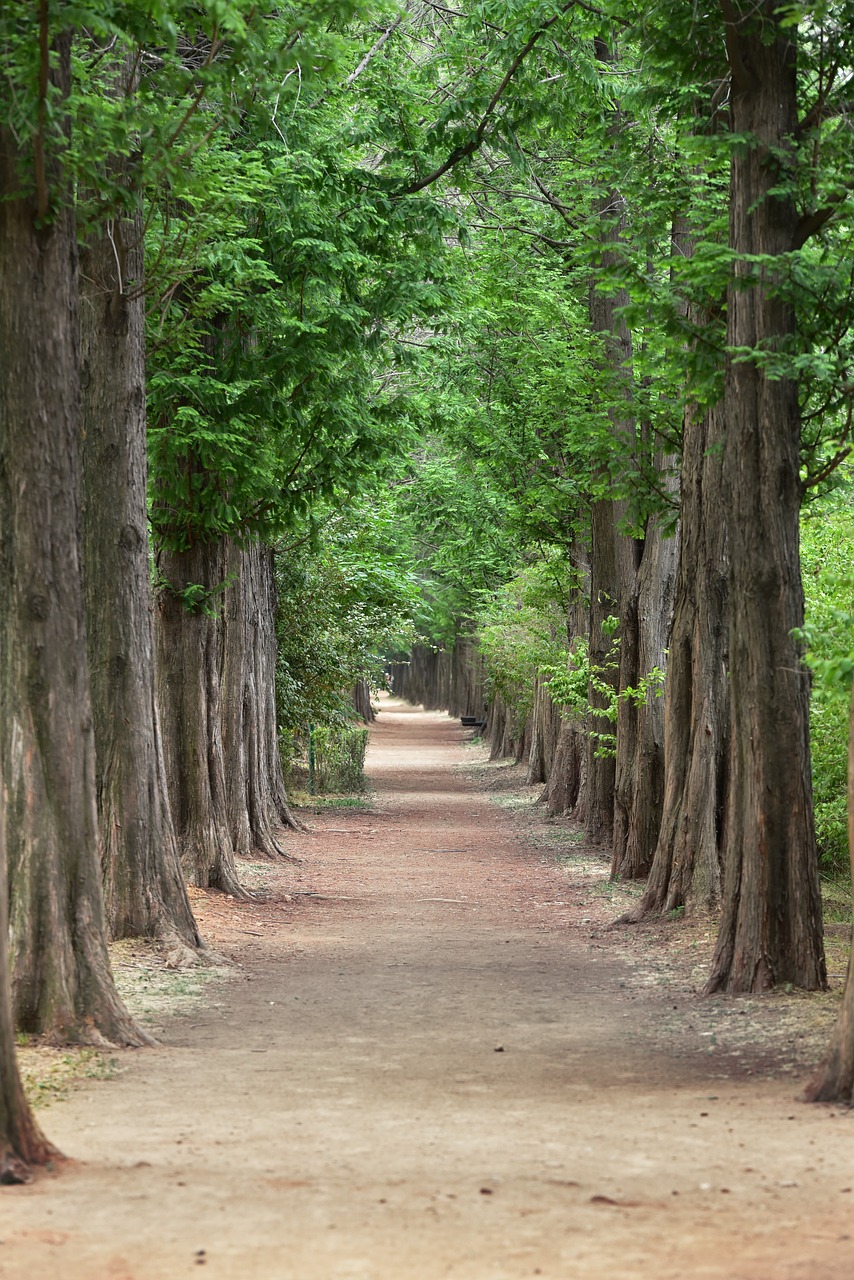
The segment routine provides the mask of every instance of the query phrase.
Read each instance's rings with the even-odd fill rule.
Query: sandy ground
[[[719,1049],[698,1000],[677,983],[642,981],[628,957],[591,937],[591,890],[561,863],[520,839],[517,824],[464,777],[463,731],[447,718],[390,703],[374,731],[367,769],[377,790],[372,812],[330,812],[290,843],[304,864],[270,871],[271,899],[240,905],[209,895],[196,898],[205,928],[239,964],[184,1015],[166,1021],[160,1049],[123,1055],[116,1079],[90,1083],[41,1114],[46,1130],[72,1161],[62,1169],[0,1194],[0,1277],[10,1280],[175,1280],[204,1271],[213,1280],[500,1280],[533,1275],[571,1280],[852,1280],[854,1271],[854,1114],[797,1103],[792,1065],[747,1045]]]

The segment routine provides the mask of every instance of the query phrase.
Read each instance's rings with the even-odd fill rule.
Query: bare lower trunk
[[[226,547],[227,588],[222,621],[221,713],[227,816],[233,846],[238,853],[277,857],[288,857],[276,834],[284,827],[299,828],[287,805],[278,746],[275,710],[275,589],[270,550],[255,543],[242,549],[231,541]]]
[[[661,821],[664,787],[664,733],[662,700],[654,686],[640,700],[622,696],[618,716],[615,792],[615,823],[611,875],[624,879],[644,878],[651,868]],[[664,670],[672,609],[677,548],[676,539],[663,537],[661,519],[653,516],[648,523],[640,564],[622,609],[620,691],[638,687],[654,669]]]
[[[854,1103],[854,938],[852,938],[843,999],[827,1058],[805,1091],[805,1100]],[[848,836],[852,883],[854,887],[854,686],[852,694],[849,728],[847,789],[848,797]]]
[[[84,567],[86,579],[87,632],[95,732],[98,815],[108,923],[113,937],[140,936],[159,939],[172,949],[196,951],[201,945],[183,880],[169,805],[155,698],[147,512],[144,316],[140,287],[143,267],[141,217],[114,221],[110,235],[91,236],[85,250],[81,318]]]
[[[558,816],[572,811],[579,820],[583,820],[584,774],[587,756],[585,736],[583,726],[566,717],[561,720],[553,766],[546,789],[545,797],[549,813]]]
[[[452,716],[475,716],[479,718],[483,716],[485,703],[484,696],[484,678],[483,661],[474,639],[467,635],[460,634],[456,638],[451,656],[450,671],[450,685],[446,707]]]
[[[4,813],[0,805],[0,1186],[29,1181],[31,1166],[44,1164],[57,1153],[41,1133],[24,1094],[17,1066],[11,1003],[7,950],[8,925]],[[0,795],[2,795],[2,770],[0,770]]]
[[[630,574],[626,562],[631,554],[631,541],[619,533],[617,527],[623,511],[622,504],[602,500],[594,504],[591,516],[592,533],[591,552],[591,590],[589,644],[589,661],[594,680],[590,685],[589,701],[592,709],[588,716],[586,837],[591,843],[606,844],[613,838],[616,774],[616,762],[613,743],[616,725],[604,713],[619,693],[620,654],[607,620],[620,615],[620,599],[625,596],[622,587]]]
[[[528,772],[526,780],[527,785],[547,782],[551,774],[555,759],[560,728],[560,714],[549,696],[548,685],[537,676],[535,684],[534,700],[531,724],[530,745],[528,756]]]
[[[47,222],[17,190],[20,157],[11,133],[0,132],[0,347],[3,365],[0,393],[0,699],[10,910],[13,1007],[19,1026],[59,1042],[142,1044],[148,1040],[126,1012],[114,986],[107,953],[95,800],[95,761],[84,618],[80,544],[78,285],[75,229],[70,210],[57,210]],[[60,76],[69,77],[70,49],[67,39],[56,51]],[[64,194],[57,178],[56,198]]]
[[[633,919],[694,905],[702,909],[715,909],[720,899],[729,734],[727,660],[728,571],[726,549],[726,521],[722,516],[722,449],[724,426],[722,408],[717,406],[703,413],[686,414],[681,483],[681,515],[675,604],[664,699],[664,801],[659,835],[647,886]]]
[[[355,684],[352,695],[353,707],[358,717],[366,724],[372,724],[376,719],[376,714],[371,699],[371,687],[366,679],[360,679]]]
[[[587,768],[589,756],[589,742],[582,719],[566,708],[562,714],[554,760],[546,792],[546,801],[551,814],[571,813],[577,822],[586,823],[588,807]],[[570,651],[580,639],[586,644],[589,637],[589,612],[590,578],[589,548],[583,539],[578,539],[570,546],[569,559],[576,583],[567,614],[567,640]]]
[[[731,772],[727,818],[723,915],[707,990],[757,991],[785,981],[810,989],[826,985],[810,774],[808,677],[793,633],[803,626],[803,598],[799,563],[800,427],[797,386],[791,379],[767,376],[761,361],[727,358],[724,404],[727,434],[724,468],[726,510],[730,520],[730,642]],[[770,266],[756,264],[792,250],[799,218],[788,185],[788,153],[797,123],[795,50],[796,28],[783,25],[770,0],[756,7],[738,8],[726,31],[733,75],[732,130],[754,141],[734,151],[731,165],[730,244],[737,255],[736,278],[728,291],[728,349],[770,353],[790,345],[795,333],[795,317]]]
[[[492,705],[492,723],[490,755],[490,760],[497,760],[515,756],[517,739],[514,729],[512,713],[500,695],[494,694]]]
[[[184,872],[198,887],[219,889],[236,896],[244,896],[237,877],[229,818],[221,723],[222,591],[226,570],[226,549],[223,542],[198,543],[182,553],[163,550],[158,563],[168,585],[159,591],[155,619],[157,694],[171,807]],[[181,594],[191,587],[212,593],[201,600],[201,607],[187,608]]]

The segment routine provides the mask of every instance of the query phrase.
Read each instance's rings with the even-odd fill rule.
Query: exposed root
[[[31,1182],[33,1175],[28,1165],[8,1149],[0,1155],[0,1185],[19,1185]]]

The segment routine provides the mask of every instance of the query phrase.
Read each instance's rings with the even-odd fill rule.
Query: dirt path
[[[854,1274],[854,1116],[792,1102],[798,1083],[721,1059],[693,1024],[683,995],[638,988],[624,964],[591,944],[579,892],[556,863],[519,842],[512,820],[454,771],[464,754],[455,722],[390,704],[375,730],[367,768],[377,788],[377,813],[342,812],[318,819],[318,831],[293,839],[305,863],[272,876],[278,892],[268,904],[200,903],[207,926],[242,967],[188,1016],[167,1025],[162,1049],[125,1056],[117,1080],[88,1086],[45,1114],[45,1126],[75,1164],[0,1196],[0,1277],[11,1280],[177,1280],[204,1271],[213,1280],[496,1280],[535,1275],[563,1280],[850,1280]]]

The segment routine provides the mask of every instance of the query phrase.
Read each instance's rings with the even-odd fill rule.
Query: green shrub
[[[806,513],[802,529],[802,559],[806,607],[805,638],[808,646],[807,659],[813,674],[811,705],[811,739],[816,828],[819,851],[823,867],[832,874],[845,874],[848,864],[846,787],[848,726],[852,667],[854,663],[854,570],[851,563],[854,546],[854,493],[847,487],[818,502]]]
[[[335,793],[352,793],[364,791],[367,785],[364,770],[365,755],[370,731],[366,727],[320,726],[314,729],[311,736],[311,745],[313,749],[313,791],[318,794]]]

